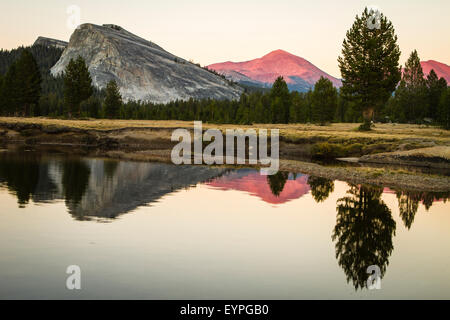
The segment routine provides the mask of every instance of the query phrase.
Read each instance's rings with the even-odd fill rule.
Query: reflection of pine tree
[[[118,165],[119,162],[114,160],[105,160],[104,163],[104,173],[108,179],[109,179],[113,178],[114,174],[117,169]]]
[[[69,159],[64,162],[63,167],[63,172],[62,183],[65,195],[66,204],[70,203],[74,205],[78,205],[82,198],[87,188],[89,180],[90,172],[89,168],[82,160],[76,159]]]
[[[413,222],[418,209],[419,200],[412,196],[408,193],[397,192],[397,196],[399,207],[399,212],[402,219],[406,228],[409,229],[411,228]]]
[[[360,187],[352,185],[347,192],[348,195],[338,200],[337,205],[337,222],[332,237],[333,241],[336,241],[336,256],[338,263],[343,269],[347,277],[348,282],[352,281],[356,290],[365,287],[369,275],[365,272],[370,265],[376,265],[380,267],[381,271],[381,277],[385,274],[388,263],[388,259],[393,250],[393,245],[392,238],[395,233],[396,224],[391,215],[391,211],[380,198],[383,189],[363,186]]]
[[[422,201],[427,211],[430,209],[433,204],[434,201],[442,200],[445,203],[449,197],[450,193],[446,192],[436,192],[438,193],[430,192],[419,192],[414,194],[418,201]]]
[[[276,173],[278,174],[272,175],[267,177],[270,188],[273,194],[277,197],[280,195],[283,190],[287,180],[289,176],[289,172],[282,172],[280,171]]]
[[[396,193],[397,197],[399,206],[399,212],[402,219],[407,229],[411,228],[413,222],[418,209],[419,202],[423,202],[424,207],[428,211],[432,205],[434,201],[441,200],[446,202],[449,196],[449,193],[437,193],[427,192],[405,191],[399,191]]]
[[[334,183],[332,180],[324,178],[318,177],[310,176],[307,182],[311,189],[311,193],[316,202],[319,203],[325,201],[334,190]]]

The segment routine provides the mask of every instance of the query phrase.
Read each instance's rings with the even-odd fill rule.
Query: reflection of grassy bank
[[[317,164],[292,160],[281,160],[280,166],[283,170],[292,171],[296,171],[304,173],[334,180],[340,180],[356,184],[364,184],[381,185],[386,187],[425,191],[446,192],[450,191],[450,177],[439,175],[424,174],[403,169],[378,168],[362,167],[334,167],[322,166]]]
[[[394,188],[399,188],[419,191],[442,192],[450,192],[450,177],[441,175],[420,173],[403,169],[377,168],[365,167],[335,166],[325,166],[314,163],[295,160],[280,160],[280,171],[296,172],[334,180],[340,180],[356,184],[368,184],[377,185]],[[155,161],[170,162],[170,150],[151,150],[130,153],[121,151],[110,151],[103,154],[110,157],[124,160],[145,161]],[[228,166],[232,168],[237,166]]]

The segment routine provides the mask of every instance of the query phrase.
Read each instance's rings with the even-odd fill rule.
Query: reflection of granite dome
[[[114,218],[121,214],[129,212],[139,207],[156,201],[165,195],[180,189],[196,185],[197,183],[206,181],[223,173],[226,170],[206,167],[182,166],[175,166],[166,164],[146,163],[124,162],[116,162],[117,166],[112,174],[108,175],[104,165],[108,161],[99,160],[88,160],[91,171],[88,187],[80,203],[75,205],[68,202],[69,209],[72,214],[80,218],[91,217]]]
[[[34,159],[38,161],[36,185],[33,189],[32,198],[35,203],[43,203],[58,200],[65,200],[69,212],[78,219],[83,220],[95,217],[109,219],[131,211],[140,206],[144,206],[157,201],[166,194],[204,182],[208,181],[223,174],[226,169],[208,167],[204,166],[177,166],[169,164],[119,161],[111,160],[64,157],[49,157],[44,156]],[[76,180],[83,175],[85,180],[80,184]]]

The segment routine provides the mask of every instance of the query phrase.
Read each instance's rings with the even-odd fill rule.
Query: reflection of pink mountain
[[[228,175],[215,179],[211,182],[207,183],[208,186],[222,190],[236,190],[243,191],[260,198],[267,203],[276,204],[281,204],[301,197],[309,192],[310,188],[307,183],[308,177],[304,175],[298,176],[295,180],[291,179],[286,182],[283,190],[278,197],[273,194],[268,183],[266,176],[262,176],[259,172],[251,172],[245,175],[232,173]]]

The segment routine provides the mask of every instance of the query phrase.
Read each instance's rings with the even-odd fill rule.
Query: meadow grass
[[[450,131],[431,126],[408,124],[376,124],[374,130],[367,132],[361,132],[357,130],[359,124],[355,123],[335,123],[327,126],[323,126],[312,124],[265,124],[243,125],[203,123],[203,129],[216,128],[221,130],[238,128],[247,129],[251,128],[256,129],[280,129],[280,135],[287,141],[295,142],[306,139],[316,139],[330,142],[331,143],[340,143],[344,141],[351,141],[355,143],[362,141],[374,143],[378,141],[392,141],[404,139],[409,140],[414,139],[430,141],[445,145],[450,145]],[[0,117],[0,123],[29,123],[38,124],[46,126],[59,126],[70,127],[88,130],[110,130],[128,128],[165,128],[169,129],[178,128],[193,128],[193,121],[155,120],[114,120],[100,119],[78,120],[64,120],[38,117],[34,118],[4,117]]]

